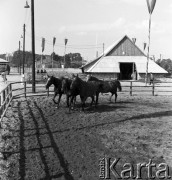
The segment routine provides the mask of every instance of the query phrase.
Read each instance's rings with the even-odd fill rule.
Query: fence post
[[[3,104],[5,100],[5,90],[1,91],[1,108],[3,114],[5,108],[5,104]]]
[[[0,118],[1,120],[2,111],[1,104],[2,106],[1,100],[1,96],[2,92],[0,95]],[[1,128],[1,123],[0,126]]]
[[[4,90],[3,93],[3,104],[5,102],[6,94],[6,90]],[[6,108],[6,102],[3,106],[3,112]]]
[[[49,87],[47,90],[47,98],[49,95]]]
[[[132,81],[130,81],[130,96],[132,96]]]
[[[5,90],[6,97],[5,98],[8,96],[8,85]],[[9,96],[6,101],[7,103],[5,104],[8,104],[9,100]]]
[[[26,99],[26,81],[24,81],[24,95]]]
[[[154,82],[153,80],[152,87],[152,93],[153,97],[154,95],[155,86],[154,88]]]
[[[9,87],[10,95],[10,99],[12,96],[12,85],[10,83]]]

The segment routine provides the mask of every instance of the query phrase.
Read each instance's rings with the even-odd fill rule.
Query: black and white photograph
[[[106,179],[153,180],[172,179],[172,0],[166,0],[0,0],[0,180],[97,180]]]

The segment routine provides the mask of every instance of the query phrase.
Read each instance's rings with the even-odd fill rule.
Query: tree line
[[[81,56],[81,54],[79,53],[70,53],[65,55],[65,62],[66,68],[78,68],[82,66],[85,62]],[[23,51],[18,51],[15,51],[12,56],[9,57],[10,62],[10,66],[18,66],[23,65]],[[63,63],[64,65],[64,56],[59,56],[58,54],[54,53],[50,54],[52,55],[43,55],[42,58],[43,60],[48,61],[47,58],[48,56],[50,60],[52,59],[54,60],[54,67],[56,67],[60,68]],[[172,61],[169,57],[168,59],[160,59],[156,60],[156,63],[164,69],[169,73],[172,74]],[[28,51],[26,51],[25,54],[25,63],[24,61],[25,66],[29,67],[32,66],[32,53]],[[40,54],[36,54],[36,62],[39,61],[41,61],[41,56]],[[6,54],[0,54],[0,58],[5,59],[6,59]],[[49,69],[50,68],[52,67],[52,63],[49,61],[47,65]]]
[[[51,68],[52,66],[52,58],[53,60],[53,67],[56,68],[60,68],[62,64],[66,63],[65,64],[65,67],[68,68],[77,68],[81,67],[83,62],[83,58],[82,58],[80,53],[70,53],[65,55],[65,57],[63,56],[61,56],[55,53],[50,54],[52,55],[45,55],[35,54],[35,63],[41,64],[40,63],[41,61],[45,63],[47,68]],[[20,51],[18,50],[14,52],[12,57],[11,58],[10,65],[13,66],[23,66],[23,51]],[[25,55],[24,62],[25,67],[28,67],[32,66],[32,52],[26,51],[25,52],[24,57]]]
[[[159,59],[155,62],[169,73],[172,74],[172,60],[170,59],[161,59],[163,60]]]

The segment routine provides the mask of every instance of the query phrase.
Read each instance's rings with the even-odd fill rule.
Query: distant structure
[[[135,71],[136,73],[136,80],[140,79],[145,78],[146,73],[146,69],[147,57],[132,40],[126,35],[125,36],[113,44],[104,51],[104,56],[103,54],[97,58],[92,61],[81,67],[83,73],[90,74],[91,74],[99,78],[117,78],[120,80],[128,80],[132,79],[132,75]],[[164,74],[169,73],[154,62],[154,61],[150,59],[148,69],[148,73],[152,72],[154,75],[154,77],[164,76]]]
[[[4,73],[6,69],[6,65],[9,64],[9,61],[8,61],[4,59],[0,58],[0,75],[3,71]]]

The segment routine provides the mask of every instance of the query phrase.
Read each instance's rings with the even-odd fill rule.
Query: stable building
[[[146,71],[147,57],[131,39],[126,35],[123,38],[113,44],[105,50],[104,54],[101,55],[101,56],[94,60],[81,67],[83,73],[90,74],[99,78],[117,78],[120,80],[128,80],[132,79],[132,75],[135,71],[135,77],[136,81],[138,79],[145,78]],[[148,73],[152,73],[157,77],[163,76],[168,73],[168,72],[161,67],[153,61],[154,60],[149,59],[148,69]]]

